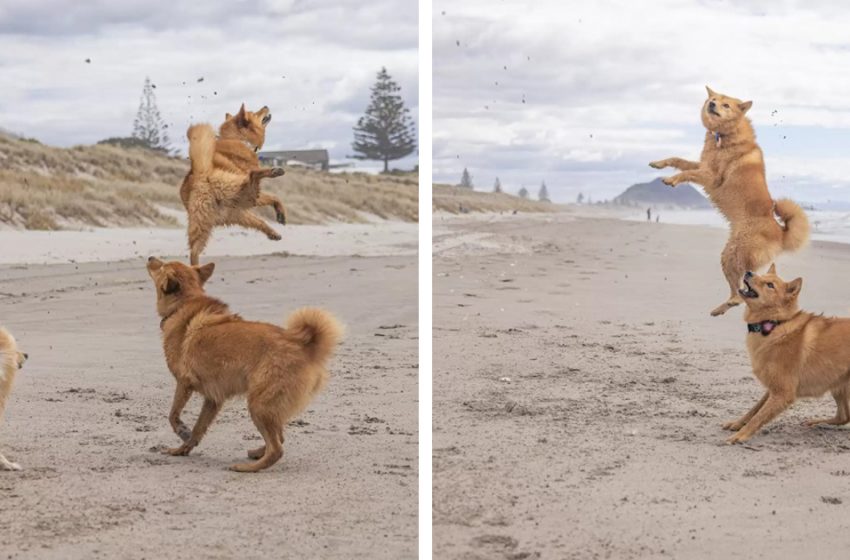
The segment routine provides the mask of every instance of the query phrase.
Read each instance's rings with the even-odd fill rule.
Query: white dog
[[[0,420],[2,420],[2,415],[5,408],[6,401],[10,393],[17,372],[28,358],[27,354],[19,352],[14,337],[7,331],[0,326]],[[20,464],[8,461],[0,452],[0,470],[21,470]]]

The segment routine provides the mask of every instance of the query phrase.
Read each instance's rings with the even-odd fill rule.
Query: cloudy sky
[[[269,105],[273,115],[265,143],[268,149],[328,148],[334,161],[342,161],[351,153],[352,127],[368,105],[369,89],[383,65],[397,81],[414,118],[418,121],[418,29],[416,0],[193,0],[1,0],[0,5],[0,128],[61,146],[92,143],[111,136],[129,136],[146,75],[156,86],[156,95],[161,114],[170,127],[173,145],[186,153],[185,128],[194,121],[220,123],[226,112],[235,112],[244,100],[249,109]],[[416,163],[416,156],[395,162],[394,166],[409,167]]]
[[[477,188],[490,190],[497,175],[507,190],[515,192],[523,185],[535,193],[544,179],[556,200],[572,201],[580,191],[599,199],[614,197],[631,184],[652,179],[659,174],[647,166],[648,161],[674,156],[698,159],[705,131],[698,120],[707,84],[717,91],[755,102],[750,114],[766,157],[769,185],[775,196],[788,195],[804,201],[850,200],[850,7],[845,2],[681,0],[563,2],[551,0],[521,1],[468,0],[462,3],[434,0],[433,26],[434,30],[434,181],[457,183],[464,167],[468,167]]]

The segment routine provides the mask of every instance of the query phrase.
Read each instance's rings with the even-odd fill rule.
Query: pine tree
[[[545,202],[550,202],[548,191],[545,181],[542,181],[540,189],[538,195],[538,200]]]
[[[168,125],[164,123],[156,104],[155,94],[149,77],[146,77],[138,111],[133,124],[132,137],[138,139],[151,149],[168,153],[170,152],[169,138],[167,132]]]
[[[460,182],[459,187],[466,188],[471,190],[474,189],[471,176],[466,168],[464,168]]]
[[[372,89],[370,103],[366,110],[365,115],[359,119],[354,129],[354,141],[351,146],[356,153],[353,158],[363,160],[378,160],[384,162],[384,172],[389,172],[388,161],[402,158],[412,153],[416,148],[416,135],[412,120],[400,94],[400,87],[391,78],[386,69],[382,68]]]
[[[496,177],[493,192],[496,193],[501,193],[503,192],[500,180],[498,177]]]
[[[518,192],[518,196],[521,198],[526,199],[529,197],[529,191],[523,186]]]

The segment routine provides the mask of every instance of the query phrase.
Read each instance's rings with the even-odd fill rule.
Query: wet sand
[[[718,263],[726,232],[709,228],[582,218],[565,212],[551,216],[467,216],[461,219],[434,219],[434,541],[435,559],[607,558],[836,558],[850,547],[850,534],[845,529],[850,497],[850,433],[847,428],[806,428],[800,424],[806,418],[833,415],[835,407],[831,396],[798,402],[744,446],[727,446],[721,423],[740,416],[758,400],[763,390],[752,375],[745,347],[746,327],[739,307],[716,319],[708,313],[728,295]],[[850,316],[850,262],[850,246],[817,242],[799,255],[784,255],[777,264],[783,278],[805,277],[800,304],[809,311]]]

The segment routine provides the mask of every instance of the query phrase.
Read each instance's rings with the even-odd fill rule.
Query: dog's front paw
[[[662,179],[662,182],[667,185],[671,187],[673,187],[677,186],[680,182],[678,176],[670,176],[672,177],[667,177]]]
[[[649,163],[649,166],[656,169],[662,169],[668,166],[667,164],[667,160],[660,160],[658,161],[654,161]]]
[[[286,225],[286,216],[284,212],[278,211],[276,213],[276,221],[282,225]]]
[[[726,430],[735,431],[739,431],[744,425],[738,421],[730,421],[722,425],[722,429]]]
[[[732,445],[745,442],[750,438],[744,435],[739,431],[734,434],[728,438],[727,437],[726,444]]]
[[[267,236],[269,240],[278,241],[282,239],[281,235],[275,232],[271,232]]]
[[[186,444],[184,444],[177,448],[167,448],[162,450],[163,454],[174,456],[186,456],[191,452],[192,447]]]
[[[285,174],[285,170],[284,169],[279,167],[274,167],[276,168],[272,168],[270,177],[279,177],[284,175]]]
[[[12,462],[4,462],[0,467],[2,470],[11,471],[18,471],[22,470],[22,468],[18,463]]]

